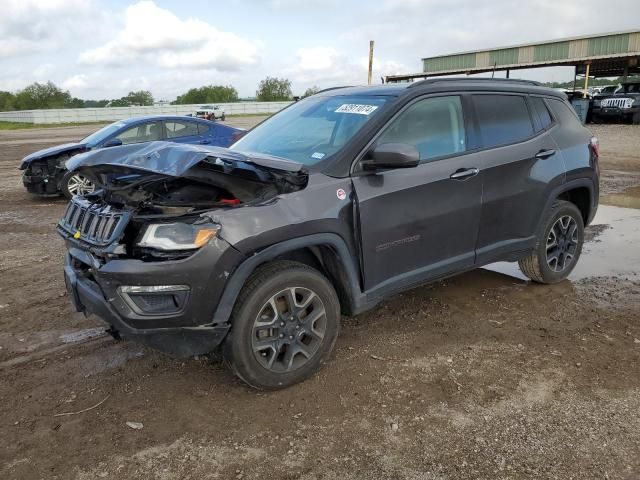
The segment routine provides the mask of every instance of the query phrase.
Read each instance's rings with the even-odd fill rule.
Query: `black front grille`
[[[129,214],[125,212],[104,204],[93,204],[86,200],[78,197],[74,197],[69,204],[65,213],[59,223],[59,227],[66,231],[75,238],[90,243],[103,246],[111,243],[121,235],[129,219]]]

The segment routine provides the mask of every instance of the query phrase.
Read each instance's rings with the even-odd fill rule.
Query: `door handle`
[[[199,142],[201,144],[210,144],[210,140],[204,139]]]
[[[461,169],[458,170],[449,176],[452,179],[463,180],[476,175],[479,173],[479,169],[474,167],[475,168]]]
[[[535,156],[535,158],[540,159],[545,159],[550,157],[556,153],[556,151],[552,149],[548,149],[550,150],[542,150],[538,152]]]

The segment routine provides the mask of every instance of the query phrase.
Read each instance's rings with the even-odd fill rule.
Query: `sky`
[[[118,98],[133,90],[150,90],[156,99],[172,100],[190,88],[212,84],[233,85],[242,97],[254,96],[259,82],[268,75],[291,79],[293,94],[301,94],[310,86],[325,87],[366,84],[369,39],[375,41],[374,80],[379,83],[382,75],[419,72],[423,57],[558,38],[640,28],[640,0],[466,0],[224,0],[0,0],[0,90],[15,91],[35,81],[52,81],[77,97],[87,99]],[[514,71],[511,76],[544,81],[565,81],[573,78],[572,67]]]

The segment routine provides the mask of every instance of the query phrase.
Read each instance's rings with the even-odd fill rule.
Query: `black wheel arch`
[[[592,179],[588,178],[581,178],[568,181],[552,190],[546,201],[545,207],[542,211],[541,217],[538,222],[538,229],[544,221],[553,204],[557,200],[565,200],[575,204],[582,214],[585,227],[592,221],[597,209],[598,203],[598,191]]]
[[[228,323],[237,298],[242,288],[249,277],[259,266],[273,260],[294,260],[317,269],[326,276],[333,285],[339,297],[343,314],[354,314],[363,309],[365,302],[365,297],[362,293],[359,270],[353,258],[357,258],[349,249],[345,240],[335,233],[318,233],[291,239],[274,244],[255,253],[244,260],[229,277],[218,305],[214,314],[213,324]]]

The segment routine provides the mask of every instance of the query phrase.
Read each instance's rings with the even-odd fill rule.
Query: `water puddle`
[[[601,276],[612,276],[637,280],[640,276],[640,189],[631,189],[623,194],[617,194],[604,196],[592,225],[588,227],[582,254],[574,270],[569,277],[570,280],[580,280],[586,278]],[[504,274],[522,280],[528,280],[519,270],[517,263],[498,262],[484,267],[488,270]],[[638,205],[632,209],[626,206]]]
[[[621,207],[640,209],[640,185],[628,189],[623,193],[611,194],[602,196],[600,199],[601,204],[603,204]]]

